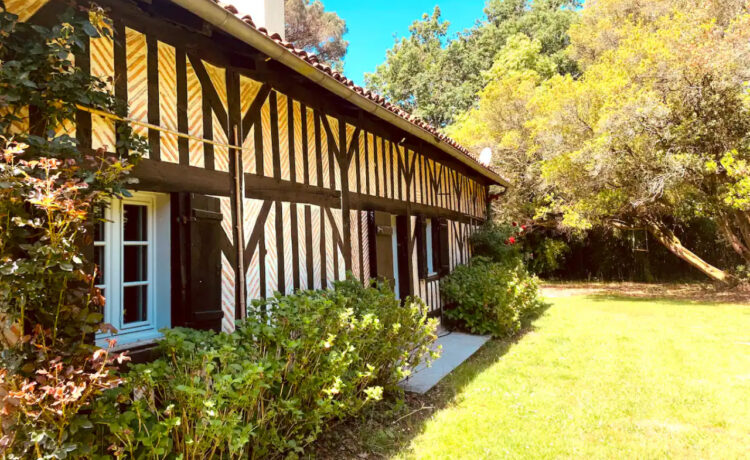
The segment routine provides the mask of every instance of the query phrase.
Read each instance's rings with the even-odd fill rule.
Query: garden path
[[[432,347],[441,347],[441,356],[429,366],[421,364],[414,370],[412,375],[399,384],[406,391],[420,394],[424,394],[432,388],[443,378],[469,358],[485,344],[491,337],[448,331],[441,326],[438,330],[438,338]]]

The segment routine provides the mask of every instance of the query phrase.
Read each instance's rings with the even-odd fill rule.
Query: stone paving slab
[[[439,331],[439,336],[434,346],[442,346],[441,356],[428,367],[423,364],[417,367],[411,376],[399,383],[404,390],[413,393],[424,394],[432,388],[442,379],[481,348],[490,338],[489,336],[480,336],[457,332]]]

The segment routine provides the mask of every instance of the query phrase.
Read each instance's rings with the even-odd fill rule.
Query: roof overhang
[[[342,83],[291,52],[271,38],[243,21],[237,16],[211,0],[171,0],[171,1],[194,14],[220,30],[240,40],[288,67],[296,72],[360,108],[434,146],[491,181],[502,186],[510,187],[509,182],[490,169],[482,165],[462,151],[442,140],[434,134],[394,113]]]

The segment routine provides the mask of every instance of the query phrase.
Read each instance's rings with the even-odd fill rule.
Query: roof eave
[[[219,29],[253,47],[335,94],[347,100],[358,107],[438,148],[442,151],[493,182],[506,187],[510,187],[509,183],[497,173],[483,166],[452,145],[443,141],[427,130],[403,118],[355,91],[291,52],[271,38],[244,22],[234,14],[210,0],[170,0],[174,3],[196,15]]]

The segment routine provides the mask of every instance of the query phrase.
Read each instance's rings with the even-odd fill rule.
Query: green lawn
[[[461,366],[440,385],[456,396],[416,428],[414,436],[396,455],[403,458],[750,458],[750,305],[697,303],[681,301],[576,296],[551,299],[553,305],[536,324],[536,328],[511,346],[501,341],[490,342],[475,358]]]

